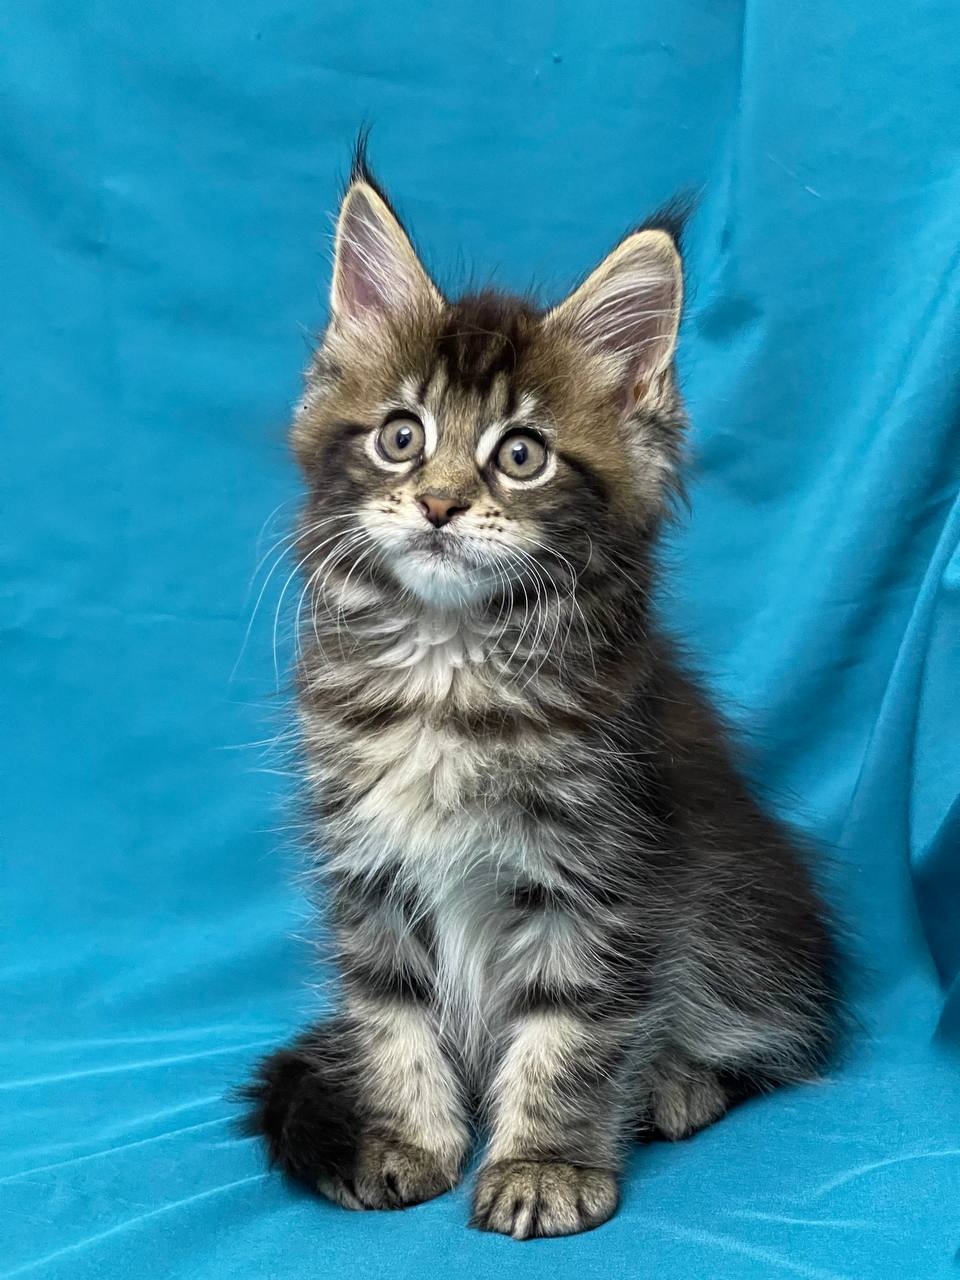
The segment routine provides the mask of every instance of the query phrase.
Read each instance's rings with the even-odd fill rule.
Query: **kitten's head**
[[[563,303],[545,312],[518,298],[488,291],[448,301],[431,281],[385,196],[360,161],[344,196],[337,225],[330,323],[311,369],[293,431],[294,447],[311,489],[308,517],[345,556],[387,573],[423,601],[448,608],[494,595],[544,568],[573,576],[614,548],[628,552],[654,530],[675,485],[682,417],[672,371],[682,299],[682,267],[672,227],[655,222],[627,236]]]

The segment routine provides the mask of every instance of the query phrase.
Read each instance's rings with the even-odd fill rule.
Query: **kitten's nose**
[[[444,495],[428,494],[424,493],[416,497],[415,502],[425,519],[435,527],[439,528],[446,524],[456,515],[469,509],[470,503]]]

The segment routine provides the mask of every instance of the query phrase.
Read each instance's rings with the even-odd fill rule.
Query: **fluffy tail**
[[[351,1051],[350,1030],[344,1019],[334,1019],[308,1030],[289,1047],[278,1050],[259,1062],[252,1082],[239,1091],[239,1097],[252,1105],[242,1123],[244,1133],[265,1138],[271,1164],[315,1189],[321,1180],[338,1179],[348,1182],[353,1179],[359,1132],[359,1099],[356,1081],[356,1060]]]

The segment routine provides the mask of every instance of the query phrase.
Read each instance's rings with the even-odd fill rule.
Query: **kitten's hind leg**
[[[693,1062],[678,1052],[669,1052],[662,1055],[653,1066],[649,1080],[648,1107],[645,1119],[661,1137],[674,1141],[688,1137],[718,1120],[727,1110],[733,1099],[722,1076],[712,1068]]]

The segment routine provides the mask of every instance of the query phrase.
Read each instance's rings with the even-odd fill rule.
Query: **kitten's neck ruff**
[[[476,598],[459,606],[431,604],[404,588],[394,589],[370,581],[331,583],[325,599],[318,602],[303,634],[302,676],[308,686],[349,689],[351,699],[373,703],[399,702],[432,715],[496,706],[503,710],[527,708],[534,703],[569,709],[596,677],[590,627],[575,594],[561,585],[552,590]]]
[[[389,630],[389,642],[378,652],[373,650],[365,657],[368,667],[380,671],[390,671],[421,686],[425,697],[435,700],[442,699],[451,693],[459,674],[491,662],[495,646],[495,635],[488,621],[474,609],[442,609],[426,606],[407,616],[394,619]]]

